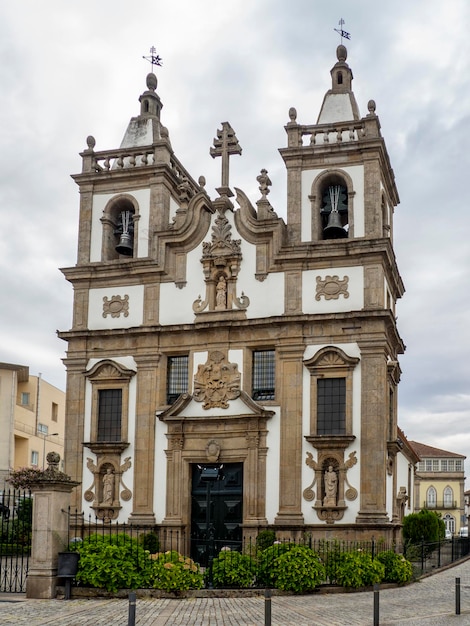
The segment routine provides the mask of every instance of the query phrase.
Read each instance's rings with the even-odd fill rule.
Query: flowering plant
[[[45,470],[31,467],[24,467],[17,470],[11,471],[9,478],[6,480],[16,489],[28,489],[35,483],[43,481],[59,481],[63,482],[70,481],[71,477],[64,473],[54,468],[49,467]]]
[[[152,584],[154,588],[166,591],[183,591],[191,589],[200,589],[203,585],[203,577],[198,565],[191,558],[183,556],[176,551],[173,550],[162,553],[151,554],[150,558],[152,561]]]

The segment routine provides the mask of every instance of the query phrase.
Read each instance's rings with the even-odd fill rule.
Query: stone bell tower
[[[289,110],[290,120],[286,127],[288,146],[280,151],[287,168],[288,193],[287,206],[289,243],[299,251],[304,250],[310,266],[315,269],[315,301],[323,303],[324,314],[316,318],[316,333],[327,343],[342,349],[357,360],[342,363],[345,370],[360,372],[360,392],[349,396],[356,408],[348,409],[348,377],[346,377],[346,427],[342,429],[345,436],[321,431],[318,422],[318,377],[329,376],[328,368],[322,369],[316,357],[304,361],[316,382],[312,384],[311,407],[311,431],[307,438],[321,462],[315,465],[318,484],[329,458],[338,459],[336,470],[341,479],[345,460],[339,450],[360,444],[360,505],[356,515],[356,524],[381,524],[387,520],[387,488],[397,492],[396,478],[397,428],[396,390],[400,374],[397,355],[405,349],[396,329],[395,301],[404,294],[404,287],[397,268],[393,247],[393,213],[399,199],[391,166],[373,99],[368,102],[368,115],[361,117],[352,89],[353,74],[347,62],[347,49],[341,44],[337,49],[337,61],[331,71],[332,83],[324,98],[316,124],[304,125],[298,123],[295,108]],[[322,511],[318,502],[319,517],[341,513]]]

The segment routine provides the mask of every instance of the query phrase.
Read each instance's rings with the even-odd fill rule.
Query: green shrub
[[[318,555],[310,547],[298,545],[290,548],[275,559],[273,567],[276,588],[287,591],[292,591],[299,593],[315,589],[319,584],[325,580],[325,569]]]
[[[427,543],[437,542],[445,537],[445,523],[435,511],[426,510],[422,510],[418,513],[413,513],[404,517],[403,522],[403,537],[406,544],[417,544],[423,541]]]
[[[82,542],[74,543],[71,549],[78,551],[80,555],[78,568],[77,579],[82,584],[94,587],[104,588],[111,592],[115,592],[120,589],[134,589],[142,587],[148,587],[151,573],[151,563],[148,553],[139,545],[138,541],[125,534],[121,534],[104,536],[95,534],[87,538]]]
[[[253,585],[256,569],[254,560],[251,556],[234,551],[227,551],[219,552],[218,557],[214,559],[212,566],[212,580],[215,587],[226,587],[247,588]]]
[[[276,539],[276,533],[272,530],[266,529],[259,532],[256,538],[256,545],[259,550],[264,550],[273,545]]]
[[[357,550],[353,552],[344,553],[339,557],[336,569],[336,583],[344,587],[357,588],[362,587],[371,586],[382,581],[385,571],[385,566],[380,561],[372,559],[369,553]]]
[[[150,555],[150,559],[152,563],[151,583],[154,588],[166,591],[183,591],[191,589],[200,589],[203,585],[203,576],[197,564],[192,559],[183,556],[175,551],[169,551],[164,553],[159,553]]]
[[[413,576],[413,566],[403,555],[397,554],[392,550],[388,550],[379,553],[376,558],[385,566],[385,571],[383,580],[386,582],[401,583],[409,582]]]
[[[149,532],[142,535],[139,539],[142,546],[147,551],[151,554],[155,554],[159,552],[160,548],[160,544],[159,539],[157,534],[153,532]]]
[[[275,586],[275,577],[273,567],[275,559],[292,548],[296,544],[292,544],[285,542],[287,543],[275,543],[258,554],[257,567],[257,582],[260,586],[273,587]]]

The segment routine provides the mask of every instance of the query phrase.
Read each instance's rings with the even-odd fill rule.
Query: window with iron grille
[[[98,391],[98,424],[97,441],[121,441],[122,403],[122,389],[103,389]]]
[[[252,371],[252,395],[253,399],[258,401],[275,400],[275,350],[262,350],[253,352]]]
[[[346,434],[346,378],[319,378],[317,381],[317,435],[323,435]]]
[[[167,358],[167,404],[172,404],[182,393],[186,393],[188,390],[188,373],[189,359],[188,355],[180,355],[178,356],[172,356]]]

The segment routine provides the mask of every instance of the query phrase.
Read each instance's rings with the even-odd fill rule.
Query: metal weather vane
[[[160,56],[156,54],[156,49],[153,45],[150,49],[150,56],[145,56],[141,57],[149,61],[152,65],[152,73],[154,69],[154,66],[162,66],[162,60]]]
[[[351,34],[343,29],[343,27],[345,23],[345,22],[342,17],[339,22],[340,29],[334,29],[341,37],[341,45],[343,42],[343,38],[350,40],[351,38]]]

